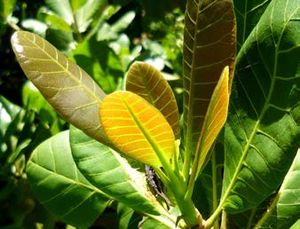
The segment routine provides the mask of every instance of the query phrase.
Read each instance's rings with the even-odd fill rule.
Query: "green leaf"
[[[42,121],[50,123],[53,123],[58,117],[58,116],[54,110],[45,99],[38,90],[32,83],[31,81],[27,81],[24,85],[22,89],[22,101],[23,103],[26,107],[26,109],[33,110],[38,113],[39,113],[39,117]]]
[[[184,41],[184,47],[183,51],[184,57],[184,74],[183,78],[184,92],[184,113],[183,122],[185,138],[185,150],[187,153],[187,158],[191,158],[190,154],[194,153],[197,144],[212,95],[221,75],[222,70],[228,65],[230,74],[229,79],[231,85],[235,52],[235,25],[232,2],[231,0],[220,0],[216,1],[210,0],[205,1],[197,0],[188,0],[185,20]],[[189,166],[189,160],[186,164]]]
[[[65,53],[67,53],[71,51],[74,48],[75,40],[74,40],[72,32],[67,32],[62,30],[49,28],[46,30],[45,39],[50,43],[59,50]]]
[[[119,203],[117,209],[117,213],[119,217],[119,222],[118,229],[123,229],[138,228],[139,221],[140,221],[142,217],[136,213],[133,209],[128,207],[124,204],[123,203]]]
[[[54,214],[66,222],[75,226],[86,228],[91,225],[104,210],[108,203],[107,197],[100,191],[89,183],[83,175],[79,172],[73,159],[69,143],[69,132],[65,131],[58,134],[39,145],[34,151],[27,165],[27,169],[26,171],[33,191],[38,200],[50,210]]]
[[[135,13],[134,11],[130,11],[122,16],[121,18],[112,25],[107,24],[109,23],[104,23],[97,33],[97,39],[98,41],[109,40],[117,39],[121,31],[126,29],[128,27],[135,17]]]
[[[34,34],[28,32],[20,31],[14,33],[11,39],[12,47],[23,70],[27,76],[40,91],[47,100],[57,111],[63,118],[84,131],[84,132],[102,142],[106,142],[106,138],[103,132],[98,116],[99,107],[105,94],[88,75],[78,66],[71,61],[67,60],[65,56],[44,39]]]
[[[97,42],[95,36],[94,36],[89,39],[84,41],[77,45],[76,49],[72,51],[73,58],[86,72],[90,74],[106,93],[111,93],[116,89],[118,80],[124,75],[124,71],[119,58],[109,46],[104,42]],[[101,53],[101,55],[98,54]]]
[[[162,166],[166,169],[171,164],[171,160],[175,152],[175,139],[173,131],[164,116],[153,106],[141,97],[129,91],[118,91],[109,95],[104,99],[99,112],[101,123],[108,138],[119,151],[145,164],[158,168]]]
[[[131,65],[128,71],[126,81],[126,90],[131,91],[145,99],[159,110],[165,117],[172,128],[176,139],[180,138],[179,113],[175,97],[172,90],[170,86],[161,73],[155,68],[151,65],[146,63],[140,62],[136,62]]]
[[[273,202],[266,213],[261,219],[256,226],[258,228],[288,228],[292,226],[300,217],[300,198],[299,200],[300,192],[300,182],[299,184],[300,176],[300,148],[294,160],[294,161],[285,177],[276,197],[274,198]]]
[[[14,6],[15,6],[16,0],[1,0],[0,3],[0,23],[6,22],[7,17],[11,14],[12,14]]]
[[[97,11],[99,11],[100,8],[101,10],[101,5],[103,8],[103,3],[104,5],[106,1],[100,0],[87,0],[85,4],[79,9],[78,10],[75,15],[76,19],[76,24],[80,33],[85,32],[92,21],[93,21],[92,18]]]
[[[254,28],[268,5],[271,1],[272,0],[253,0],[249,1],[245,0],[233,0],[234,2],[234,7],[237,25],[237,44],[239,48],[242,46],[246,39]]]
[[[225,129],[225,167],[223,197],[221,203],[229,213],[240,212],[250,208],[255,207],[279,187],[292,161],[299,146],[300,138],[300,73],[299,69],[300,47],[299,19],[300,15],[298,0],[283,1],[279,0],[273,0],[268,7],[255,28],[241,49],[237,58],[236,77],[236,89],[232,95],[231,108],[229,112],[228,124]]]
[[[65,32],[72,32],[72,30],[71,26],[66,23],[66,21],[62,20],[64,19],[58,16],[59,15],[53,14],[50,10],[50,12],[47,11],[42,13],[46,14],[45,15],[45,23],[48,24],[51,29],[60,30],[64,31]]]
[[[156,228],[163,229],[170,229],[175,227],[169,227],[156,220],[149,218],[145,218],[139,226],[140,229],[158,229]]]
[[[74,23],[73,11],[72,10],[71,6],[69,2],[69,0],[45,0],[46,3],[49,7],[52,10],[61,17],[70,25]]]
[[[148,190],[144,174],[131,167],[126,160],[119,155],[119,154],[108,147],[92,139],[76,128],[71,128],[70,139],[73,156],[78,167],[84,176],[94,185],[102,191],[110,196],[114,199],[119,201],[134,209],[134,210],[148,214],[156,215],[163,214],[164,210],[155,198],[152,193]]]

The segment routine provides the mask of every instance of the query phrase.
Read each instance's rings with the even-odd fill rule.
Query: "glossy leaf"
[[[300,192],[300,148],[294,160],[292,165],[289,170],[279,190],[277,195],[268,210],[262,218],[262,220],[255,227],[262,228],[290,228],[300,217],[300,198],[299,200]]]
[[[175,97],[171,88],[168,83],[160,72],[151,65],[146,63],[140,62],[136,62],[131,65],[127,74],[126,85],[126,90],[133,92],[138,95],[142,97],[157,108],[165,117],[172,128],[175,136],[175,138],[180,138],[179,113]]]
[[[21,31],[14,33],[11,40],[13,49],[22,68],[27,76],[40,91],[47,100],[57,111],[63,118],[84,131],[84,132],[102,142],[106,142],[106,138],[101,127],[98,116],[98,112],[99,106],[105,94],[88,75],[78,66],[72,62],[67,60],[65,56],[61,53],[49,43],[37,35],[28,32]]]
[[[50,210],[54,214],[66,222],[75,226],[86,228],[91,225],[104,210],[108,204],[108,200],[100,190],[90,184],[77,168],[72,156],[69,141],[69,132],[65,131],[54,136],[44,142],[35,149],[27,165],[27,174],[33,191],[38,200]]]
[[[74,159],[78,167],[84,176],[94,185],[113,198],[123,203],[137,211],[155,215],[162,214],[163,209],[150,191],[148,190],[145,177],[142,173],[131,167],[125,159],[120,156],[120,154],[114,151],[105,145],[104,145],[89,137],[76,128],[71,128],[70,141]]]
[[[272,0],[253,0],[249,1],[241,0],[233,0],[234,2],[234,7],[237,25],[237,44],[239,48],[240,48],[255,26],[268,5],[271,1]]]
[[[194,152],[203,126],[205,116],[214,90],[218,82],[222,72],[225,66],[229,66],[229,86],[231,83],[233,74],[235,50],[235,24],[232,1],[230,0],[220,0],[216,1],[212,0],[203,1],[199,0],[188,0],[185,20],[184,41],[184,47],[183,51],[184,57],[184,74],[183,78],[184,92],[184,118],[185,148],[187,152]]]
[[[203,125],[202,132],[198,141],[196,156],[198,156],[195,161],[195,163],[198,163],[198,169],[197,174],[203,169],[203,167],[209,158],[209,151],[214,142],[225,123],[227,118],[229,101],[229,70],[228,66],[224,68],[219,81],[213,93],[206,115]]]
[[[100,117],[105,133],[114,145],[118,149],[125,154],[137,160],[154,167],[159,167],[164,163],[169,163],[175,151],[175,138],[172,129],[162,114],[154,107],[145,100],[132,92],[122,91],[118,91],[106,96],[100,108]]]
[[[231,108],[229,112],[228,124],[225,129],[225,167],[223,196],[221,200],[221,206],[225,201],[224,208],[230,213],[243,211],[250,208],[255,207],[279,187],[294,157],[300,142],[300,83],[299,70],[300,46],[299,20],[300,15],[299,6],[299,1],[295,0],[285,1],[273,0],[241,49],[237,58],[236,77],[236,90],[232,95]]]

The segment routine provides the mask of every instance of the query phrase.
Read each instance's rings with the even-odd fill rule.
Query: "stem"
[[[221,227],[219,228],[223,229],[227,229],[227,214],[224,210],[222,213],[221,222]]]
[[[263,216],[254,227],[254,229],[257,229],[262,228],[263,225],[272,214],[274,209],[276,208],[279,197],[279,193],[277,193],[276,197],[273,199],[272,203]]]
[[[76,17],[76,16],[73,12],[73,18],[74,22],[73,26],[74,24],[73,28],[76,35],[77,41],[81,42],[83,40],[80,32],[78,27],[78,23]]]
[[[169,180],[166,184],[167,187],[169,187],[174,196],[178,206],[182,214],[182,217],[185,221],[188,226],[194,226],[199,224],[198,220],[200,219],[200,215],[190,197],[186,198],[185,196],[186,192],[186,185],[183,178],[179,175],[178,176],[178,171],[174,171],[174,169],[165,156],[166,155],[156,143],[149,134],[145,127],[141,124],[139,120],[127,102],[124,102],[131,116],[134,120],[136,124],[143,134],[155,152],[160,161],[165,173]],[[155,170],[159,170],[159,168],[155,168]],[[202,218],[200,221],[202,222]]]
[[[184,151],[184,157],[183,172],[184,177],[187,182],[189,180],[190,166],[191,155],[189,147],[189,146],[188,144]]]
[[[213,225],[215,221],[216,220],[218,219],[220,212],[221,214],[223,203],[222,204],[220,203],[216,210],[214,212],[209,218],[206,222],[206,228],[211,228]]]
[[[255,215],[256,211],[256,209],[253,209],[251,212],[251,214],[248,221],[246,229],[251,229],[251,225]]]
[[[213,201],[213,211],[215,211],[217,209],[218,205],[218,201],[217,184],[217,168],[216,159],[215,150],[212,154],[211,162],[212,164],[212,183]],[[214,229],[219,229],[219,218],[217,218],[214,224]]]

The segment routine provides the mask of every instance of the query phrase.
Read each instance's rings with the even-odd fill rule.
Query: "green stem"
[[[211,162],[212,164],[212,183],[213,201],[213,211],[215,211],[216,210],[218,206],[218,202],[217,183],[217,167],[215,151],[212,154]],[[217,218],[214,224],[214,229],[219,229],[219,218]]]
[[[190,171],[191,155],[188,145],[187,146],[185,149],[184,154],[183,174],[185,179],[187,182],[189,179]]]
[[[256,213],[256,209],[253,209],[251,212],[251,214],[248,220],[247,227],[245,228],[249,229],[253,228],[250,226],[252,226],[252,222]]]
[[[141,123],[129,105],[125,100],[124,103],[135,122],[155,152],[160,161],[163,168],[168,178],[169,182],[166,183],[167,187],[169,187],[175,198],[177,204],[182,214],[182,217],[185,221],[187,225],[191,227],[196,225],[200,222],[198,222],[200,214],[195,207],[191,198],[185,198],[186,190],[186,185],[183,178],[179,175],[177,171],[174,171],[174,169],[165,156],[166,155],[156,143],[148,132],[145,128]],[[159,170],[159,168],[155,168],[155,170]]]
[[[254,229],[257,229],[262,228],[263,224],[267,221],[269,217],[271,217],[272,214],[274,209],[276,208],[279,197],[279,196],[278,192],[276,196],[273,200],[272,203],[265,213],[264,214],[263,216],[254,227]]]

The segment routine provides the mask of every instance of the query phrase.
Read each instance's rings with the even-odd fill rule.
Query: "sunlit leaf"
[[[185,20],[184,41],[184,74],[183,78],[184,92],[184,122],[185,144],[186,152],[194,152],[204,123],[204,119],[214,90],[219,80],[221,73],[225,66],[229,66],[229,86],[231,84],[233,73],[235,50],[235,25],[232,0],[209,0],[205,1],[199,0],[188,0]]]
[[[57,111],[61,116],[71,123],[84,131],[84,132],[102,142],[107,142],[99,121],[98,113],[99,107],[105,94],[88,75],[78,66],[72,62],[67,60],[65,56],[49,43],[37,35],[28,32],[20,31],[13,34],[11,41],[13,49],[22,68],[27,76],[40,91],[47,100]]]
[[[239,52],[237,59],[235,89],[231,100],[228,121],[225,130],[225,164],[222,202],[227,212],[231,213],[240,212],[257,206],[279,187],[298,149],[300,140],[300,79],[299,68],[300,48],[299,21],[300,13],[298,0],[283,1],[279,0],[273,0],[269,5],[261,18]]]
[[[162,114],[154,107],[145,100],[132,92],[122,91],[118,91],[106,96],[100,108],[100,119],[107,136],[116,147],[122,152],[129,156],[146,164],[156,167],[161,166],[161,160],[169,163],[175,149],[175,138],[172,129]]]
[[[86,31],[88,27],[92,22],[93,21],[92,18],[97,11],[102,8],[104,3],[105,5],[106,1],[104,0],[87,0],[84,5],[79,8],[75,15],[76,19],[77,27],[78,27],[78,31],[81,32],[81,33]]]
[[[76,163],[79,169],[86,178],[94,185],[102,191],[118,201],[123,203],[137,211],[155,215],[164,214],[164,210],[154,196],[150,191],[147,186],[145,175],[137,170],[131,167],[127,161],[118,153],[107,146],[89,137],[76,128],[71,128],[70,139],[73,156]]]
[[[147,100],[147,101],[155,106],[165,117],[172,128],[174,132],[175,138],[180,138],[179,115],[178,109],[175,97],[171,88],[168,83],[164,78],[162,74],[151,65],[146,63],[140,62],[135,62],[130,68],[127,75],[126,84],[126,90],[131,91]]]
[[[74,20],[72,8],[70,4],[69,0],[45,0],[46,4],[56,13],[61,17],[70,25],[74,23]]]
[[[50,210],[54,214],[64,221],[75,226],[86,228],[91,225],[104,210],[108,204],[108,200],[99,189],[90,184],[77,168],[72,156],[69,141],[69,132],[65,131],[58,134],[39,145],[34,151],[27,165],[27,174],[33,191],[38,200]]]
[[[210,102],[206,115],[203,125],[202,132],[198,141],[196,156],[200,155],[195,161],[198,165],[198,174],[202,169],[209,157],[209,151],[211,147],[222,128],[226,121],[228,112],[229,98],[229,70],[228,66],[224,68],[219,81],[215,89]]]

